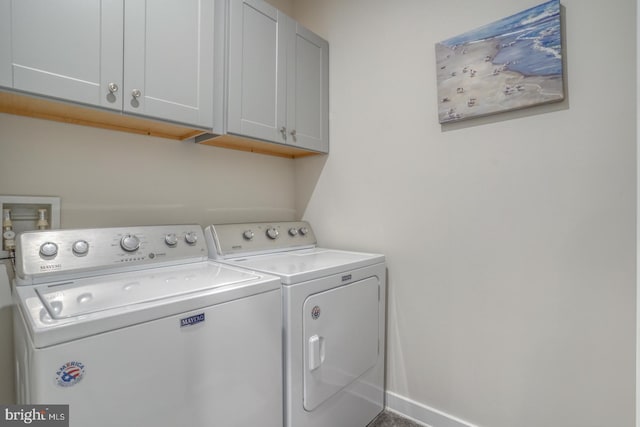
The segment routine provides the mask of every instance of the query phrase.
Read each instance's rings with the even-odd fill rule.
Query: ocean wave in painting
[[[550,75],[561,74],[562,68],[561,36],[560,25],[560,6],[559,1],[553,0],[498,21],[441,42],[439,43],[452,48],[483,41],[492,40],[499,44],[500,50],[493,60],[494,64],[506,64],[507,68],[525,75]]]

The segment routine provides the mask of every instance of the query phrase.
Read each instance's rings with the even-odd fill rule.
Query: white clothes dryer
[[[182,225],[27,232],[20,235],[17,244],[14,290],[18,404],[69,404],[71,427],[137,427],[282,426],[282,368],[281,295],[279,278],[210,261],[202,229],[197,225]]]
[[[386,275],[385,257],[381,255],[319,248],[313,231],[307,222],[264,223],[211,225],[204,229],[211,257],[218,261],[254,272],[262,272],[279,276],[282,282],[283,302],[285,382],[285,427],[364,427],[384,409],[385,317]]]

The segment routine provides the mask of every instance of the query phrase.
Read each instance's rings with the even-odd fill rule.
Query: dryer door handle
[[[319,337],[318,335],[314,335],[309,338],[308,343],[308,367],[311,372],[319,368],[325,359],[325,341],[324,337]]]

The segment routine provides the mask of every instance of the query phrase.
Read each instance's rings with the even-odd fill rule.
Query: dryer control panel
[[[167,225],[157,226],[35,231],[22,233],[18,237],[16,247],[16,272],[18,285],[24,285],[47,282],[59,279],[76,278],[122,271],[128,271],[166,265],[174,265],[205,260],[209,257],[201,225]]]
[[[205,228],[205,236],[209,247],[210,257],[216,259],[224,259],[248,255],[252,255],[315,247],[317,243],[316,238],[309,223],[304,221],[291,222],[249,223],[212,225]]]

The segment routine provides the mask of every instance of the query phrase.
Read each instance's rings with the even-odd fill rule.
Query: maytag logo
[[[352,275],[351,274],[347,274],[349,275],[342,276],[342,282],[344,282],[348,281],[352,279]]]
[[[181,319],[180,320],[180,327],[182,327],[191,326],[201,322],[205,321],[205,313],[201,313],[196,315]]]
[[[63,267],[62,266],[61,264],[49,264],[45,265],[40,265],[40,271],[54,271],[59,270]]]

